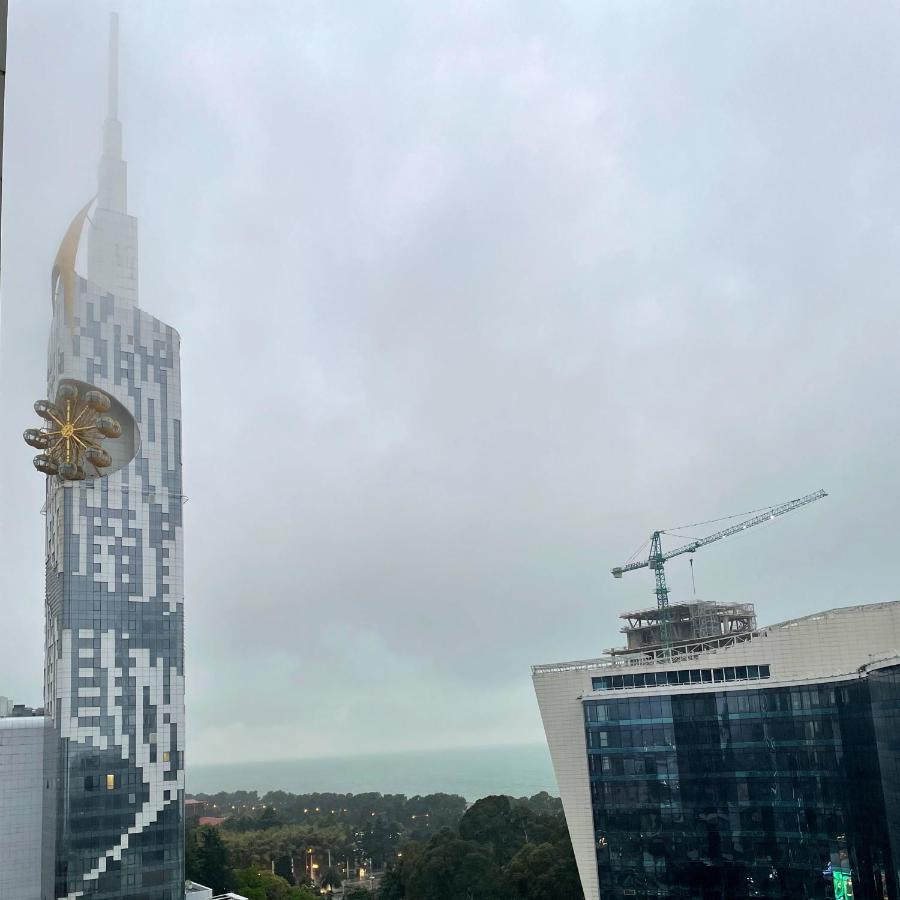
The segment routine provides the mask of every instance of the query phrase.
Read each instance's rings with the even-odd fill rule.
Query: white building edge
[[[39,900],[41,887],[42,791],[45,730],[47,720],[42,716],[7,717],[8,711],[0,713],[0,900]]]
[[[603,657],[597,659],[533,666],[533,682],[586,900],[601,900],[596,856],[593,817],[582,701],[610,695],[603,691],[594,691],[592,678],[599,676],[696,669],[699,662],[719,666],[770,666],[770,675],[764,687],[773,687],[855,679],[868,667],[897,656],[900,645],[900,601],[838,608],[742,633],[697,642],[687,653],[668,660],[661,654],[647,653]],[[617,696],[633,697],[746,689],[747,681],[723,683],[693,684],[630,688],[615,692]]]

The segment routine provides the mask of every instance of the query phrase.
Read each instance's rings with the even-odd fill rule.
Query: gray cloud
[[[811,4],[379,4],[377,9],[312,3],[122,4],[122,105],[132,211],[140,218],[142,306],[177,326],[183,338],[190,757],[197,761],[541,739],[528,664],[595,655],[618,642],[616,613],[654,602],[646,572],[615,583],[607,573],[655,528],[756,507],[825,486],[829,500],[697,555],[697,589],[705,598],[754,601],[764,621],[843,604],[896,598],[891,560],[899,491],[893,469],[898,443],[898,96],[900,13],[893,5]],[[11,10],[3,221],[2,422],[1,657],[6,660],[0,691],[37,702],[42,650],[42,489],[19,435],[44,384],[49,269],[59,236],[92,189],[102,120],[106,3],[16,2]],[[691,590],[686,565],[671,565],[673,591]]]

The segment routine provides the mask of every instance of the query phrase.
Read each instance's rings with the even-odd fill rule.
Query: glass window
[[[736,666],[735,669],[735,680],[747,680],[747,666]]]
[[[770,678],[770,669],[769,665],[759,665],[760,678]]]
[[[712,682],[712,669],[701,669],[702,679],[703,683],[708,683]]]
[[[735,672],[734,667],[724,667],[724,677],[726,682],[734,681],[735,677]]]
[[[115,774],[106,774],[106,786],[107,790],[113,790],[115,787]]]
[[[691,678],[691,674],[689,670],[683,670],[678,672],[678,683],[683,685],[684,684],[690,684]]]
[[[676,685],[679,683],[677,670],[672,672],[664,673],[667,677],[667,683],[670,685]]]
[[[623,685],[623,676],[619,675],[615,675],[611,677],[612,685],[612,689],[622,689]]]
[[[716,682],[720,682],[724,681],[724,673],[722,668],[718,668],[713,670],[714,680]]]
[[[747,677],[750,679],[755,679],[759,678],[759,666],[749,665],[751,666],[747,666]]]
[[[633,688],[635,685],[635,676],[632,674],[627,674],[623,676],[623,682],[624,688]]]
[[[691,670],[690,675],[691,683],[698,684],[696,683],[701,683],[701,670]]]

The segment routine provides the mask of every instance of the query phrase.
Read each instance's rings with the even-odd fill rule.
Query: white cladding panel
[[[586,900],[600,900],[594,840],[593,818],[585,740],[585,729],[580,695],[583,690],[584,674],[576,671],[534,675],[534,685],[567,823]]]

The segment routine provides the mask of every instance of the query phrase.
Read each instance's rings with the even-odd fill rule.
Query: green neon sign
[[[834,871],[833,876],[834,896],[836,900],[854,900],[853,887],[850,872]]]

